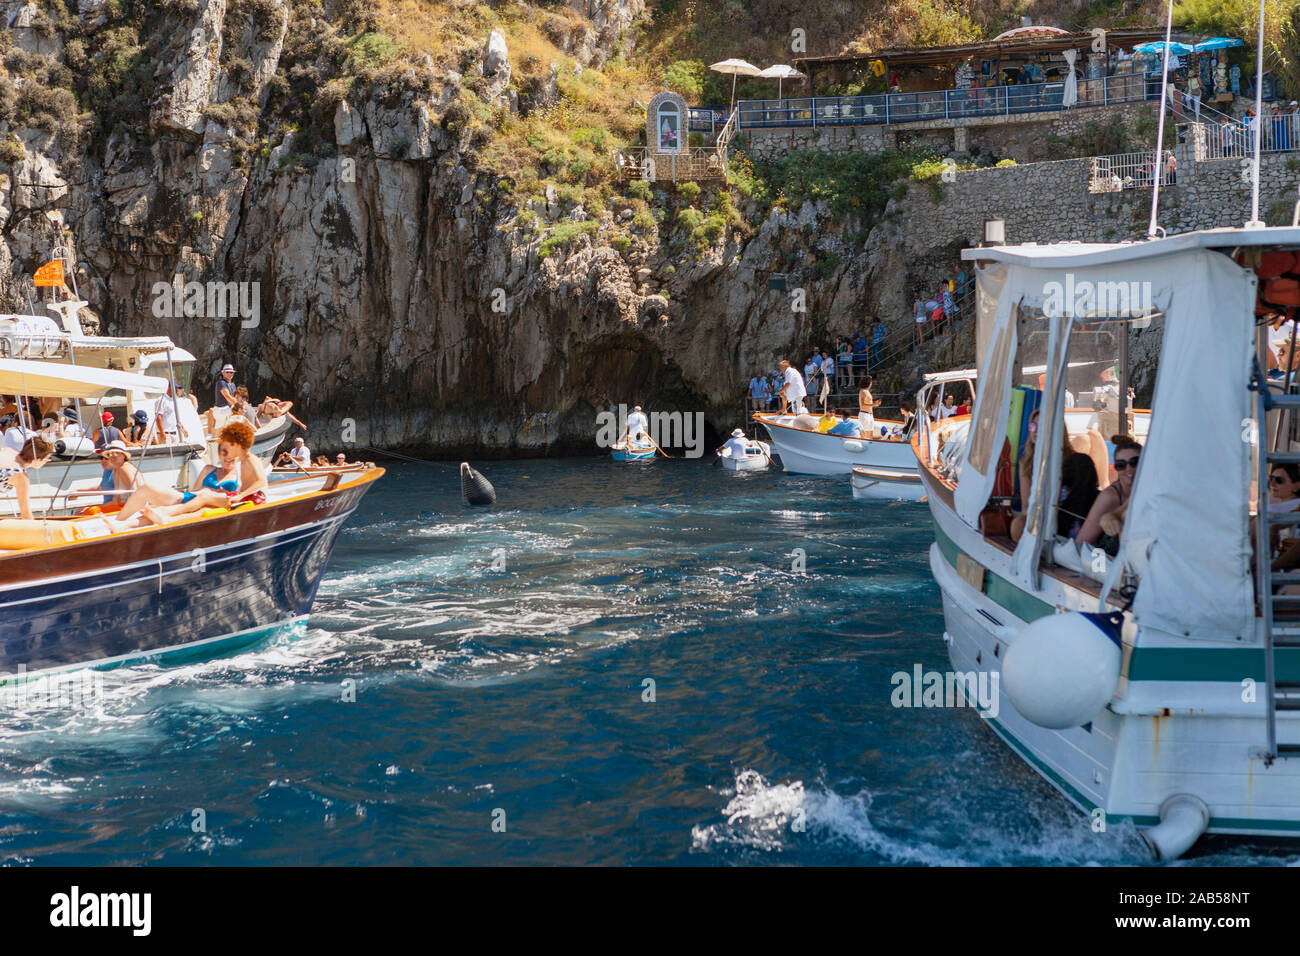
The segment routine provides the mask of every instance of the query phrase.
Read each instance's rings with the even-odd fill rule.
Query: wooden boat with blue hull
[[[18,675],[87,667],[101,667],[197,651],[211,652],[253,642],[303,618],[309,612],[341,526],[384,470],[375,468],[348,477],[332,476],[325,488],[258,505],[246,505],[226,512],[177,519],[164,525],[112,533],[100,518],[64,518],[30,522],[0,518],[0,546],[20,544],[26,537],[45,536],[51,543],[0,550],[0,680]]]
[[[654,459],[657,453],[653,447],[644,449],[615,447],[611,449],[611,458],[617,462],[631,462],[648,461]]]

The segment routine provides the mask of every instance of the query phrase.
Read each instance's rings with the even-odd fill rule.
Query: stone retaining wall
[[[1142,117],[1154,119],[1156,104],[1148,102],[1046,113],[980,117],[957,121],[942,119],[931,121],[889,125],[745,130],[747,152],[758,162],[774,162],[795,150],[814,149],[834,156],[855,152],[874,152],[902,146],[927,146],[946,153],[963,153],[982,150],[1023,163],[1049,161],[1062,155],[1059,141],[1081,133],[1088,122],[1106,123],[1117,114],[1130,126]]]

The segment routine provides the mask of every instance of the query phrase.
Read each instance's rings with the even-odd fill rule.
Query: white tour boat
[[[1257,501],[1272,466],[1300,461],[1288,412],[1300,406],[1300,395],[1268,389],[1260,372],[1267,329],[1256,321],[1282,272],[1300,269],[1300,228],[1266,228],[1254,222],[1247,228],[1205,230],[1136,243],[997,246],[965,250],[977,273],[977,354],[981,387],[970,421],[923,422],[912,439],[937,536],[929,560],[942,595],[947,649],[955,675],[997,688],[996,707],[981,715],[1011,749],[1094,820],[1134,822],[1160,858],[1176,858],[1203,833],[1300,837],[1300,597],[1277,593],[1300,573],[1273,573],[1269,529],[1300,524],[1300,512],[1265,512],[1261,529]],[[1128,414],[1125,400],[1095,423],[1146,437],[1115,555],[1075,544],[1058,521],[1064,427],[1076,441],[1103,437],[1065,409],[1067,391],[1081,391],[1102,353],[1113,347],[1120,373],[1116,396],[1127,396],[1131,344],[1156,363],[1150,420]],[[1014,543],[1006,525],[1015,474],[1013,406],[1025,399],[1025,361],[1046,364],[1023,531]],[[1142,307],[1115,308],[1120,290],[1142,289]],[[1067,285],[1096,292],[1091,302],[1059,295]]]
[[[816,431],[815,417],[764,413],[753,414],[753,420],[766,427],[785,472],[812,475],[850,475],[855,467],[882,470],[888,473],[916,475],[917,462],[908,439],[908,427],[901,421],[875,418],[872,435],[842,436]],[[926,374],[922,391],[928,396],[935,391],[940,397],[955,388],[961,391],[967,402],[974,393],[974,375],[970,372]],[[908,496],[889,490],[869,497],[899,498]]]

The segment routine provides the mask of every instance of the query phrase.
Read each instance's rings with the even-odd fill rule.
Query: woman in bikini
[[[1114,466],[1117,476],[1116,481],[1109,485],[1099,493],[1075,539],[1082,544],[1097,546],[1098,539],[1104,534],[1113,539],[1118,539],[1131,494],[1142,446],[1129,436],[1118,435],[1111,437],[1114,448]]]
[[[30,487],[29,470],[38,469],[48,462],[54,451],[54,446],[43,438],[38,436],[27,439],[21,450],[15,453],[6,449],[7,454],[0,453],[0,495],[6,494],[11,490],[16,494],[20,517],[29,520],[33,518],[29,497]]]
[[[170,518],[211,508],[234,507],[243,503],[262,504],[266,499],[267,478],[261,461],[250,452],[254,438],[253,428],[245,422],[232,422],[223,428],[218,438],[219,466],[209,466],[200,474],[191,491],[181,493],[175,489],[144,485],[128,498],[117,518],[106,519],[114,532],[150,524],[161,524]]]

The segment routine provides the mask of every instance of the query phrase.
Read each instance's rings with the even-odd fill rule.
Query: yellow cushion
[[[52,545],[72,543],[87,537],[75,523],[68,521],[27,520],[14,518],[15,519],[0,519],[0,549],[15,550],[46,547]]]

